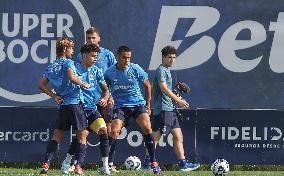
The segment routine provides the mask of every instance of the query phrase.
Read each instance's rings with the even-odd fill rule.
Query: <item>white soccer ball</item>
[[[126,169],[131,170],[139,170],[141,167],[141,160],[136,156],[129,156],[125,161],[125,163],[124,163],[126,167]]]
[[[217,159],[213,162],[211,166],[211,170],[213,174],[213,175],[218,176],[218,175],[221,176],[228,174],[229,170],[229,164],[225,159],[219,158]]]

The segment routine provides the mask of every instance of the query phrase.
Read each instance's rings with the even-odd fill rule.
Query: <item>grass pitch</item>
[[[40,168],[31,169],[9,168],[0,168],[0,175],[11,176],[31,176],[40,175],[39,172],[40,172]],[[282,176],[284,175],[284,171],[231,171],[226,175],[231,176]],[[212,173],[209,171],[202,171],[198,170],[196,171],[185,172],[175,171],[162,171],[161,176],[212,176]],[[154,175],[152,172],[148,171],[133,171],[121,170],[117,173],[114,173],[113,176],[147,176]],[[87,169],[84,173],[84,176],[98,176],[100,175],[98,171],[98,170]],[[54,176],[58,175],[62,175],[59,169],[50,169],[50,170],[47,175]],[[72,174],[69,175],[72,176]]]

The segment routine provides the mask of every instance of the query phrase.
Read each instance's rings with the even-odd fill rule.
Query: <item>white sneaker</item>
[[[69,169],[69,172],[74,172],[75,170],[75,165],[71,165]]]
[[[61,168],[62,175],[63,174],[69,174],[70,172],[74,172],[75,168],[75,166],[74,165],[70,166],[70,162],[65,162],[63,161]]]
[[[100,174],[107,175],[111,175],[111,173],[109,167],[101,167],[100,172],[102,173]]]
[[[109,166],[110,171],[115,173],[119,172],[116,168],[116,166],[112,165]]]

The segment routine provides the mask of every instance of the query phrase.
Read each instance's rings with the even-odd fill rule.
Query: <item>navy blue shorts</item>
[[[160,131],[161,134],[165,134],[167,135],[169,134],[171,129],[178,128],[180,128],[180,125],[177,117],[176,112],[172,111],[161,111],[160,114],[156,115],[153,115],[152,119],[151,117],[153,131]]]
[[[78,104],[74,105],[61,105],[59,109],[59,116],[56,122],[56,128],[59,129],[66,131],[70,130],[71,125],[73,126],[74,130],[85,130],[87,127],[87,121],[84,110],[83,105],[84,104]]]
[[[129,120],[130,117],[133,117],[135,120],[140,114],[145,113],[147,113],[147,109],[145,105],[138,105],[140,106],[130,107],[124,107],[115,109],[114,112],[113,120],[118,119],[122,120],[125,124],[127,124]]]
[[[99,112],[103,117],[106,123],[111,123],[113,115],[113,108],[105,107],[99,106],[101,105],[96,104],[97,108]]]
[[[86,117],[88,122],[88,126],[89,126],[95,121],[99,118],[101,117],[101,115],[99,111],[97,110],[85,110]]]

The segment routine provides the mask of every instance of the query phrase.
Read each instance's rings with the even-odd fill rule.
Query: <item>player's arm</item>
[[[176,102],[183,108],[189,108],[189,104],[184,100],[174,94],[167,86],[166,82],[162,81],[159,81],[159,86],[162,92],[172,99],[172,100]]]
[[[54,98],[58,105],[59,104],[63,102],[63,99],[59,96],[54,93],[49,89],[47,85],[48,83],[48,78],[46,77],[42,77],[39,82],[39,86],[38,84],[40,90],[41,90],[48,95],[53,98]]]
[[[106,106],[110,95],[108,88],[106,83],[102,83],[104,84],[100,84],[100,89],[101,87],[102,92],[99,102],[98,101],[99,105],[100,105],[104,107]]]
[[[79,79],[78,79],[76,75],[75,75],[73,70],[69,68],[68,70],[67,68],[67,75],[71,82],[75,84],[80,85],[80,86],[85,88],[89,88],[91,86],[87,83],[83,82]]]
[[[151,85],[148,79],[147,79],[145,80],[144,80],[143,84],[145,88],[146,103],[147,109],[149,114],[151,114],[150,108],[151,110],[151,103],[150,105],[151,99]]]

